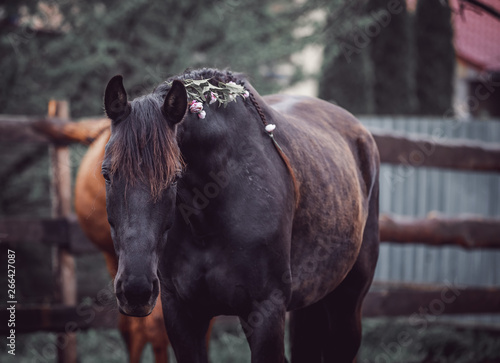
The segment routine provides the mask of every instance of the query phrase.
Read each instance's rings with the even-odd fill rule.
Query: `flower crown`
[[[202,103],[207,102],[209,105],[217,102],[225,107],[232,101],[236,101],[236,97],[240,96],[245,99],[249,97],[249,93],[243,86],[231,81],[227,83],[218,82],[217,86],[210,83],[208,79],[197,80],[189,79],[183,80],[189,101],[189,108],[191,113],[196,113],[200,119],[204,119],[206,116],[206,112]]]
[[[231,81],[227,83],[219,82],[217,86],[210,83],[208,79],[197,80],[191,79],[185,79],[183,81],[189,101],[189,109],[191,113],[196,113],[200,119],[205,119],[206,115],[203,103],[206,102],[210,105],[216,102],[225,107],[231,102],[236,101],[237,96],[240,96],[246,99],[250,97],[250,93],[243,86]],[[276,124],[268,124],[264,121],[265,131],[273,138],[273,132],[276,128]],[[167,82],[167,84],[171,84],[172,82]]]

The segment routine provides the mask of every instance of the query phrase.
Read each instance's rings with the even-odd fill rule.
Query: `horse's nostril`
[[[127,280],[123,284],[123,293],[126,299],[129,303],[136,304],[144,304],[148,302],[153,292],[154,288],[154,284],[148,281],[148,279],[144,276],[140,277],[132,277]]]
[[[124,295],[123,294],[123,281],[121,279],[117,279],[115,282],[115,287],[114,285],[115,290],[115,294],[118,296]]]

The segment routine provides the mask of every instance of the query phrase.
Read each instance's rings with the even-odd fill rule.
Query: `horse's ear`
[[[123,77],[120,75],[115,75],[108,83],[105,91],[104,100],[105,112],[110,119],[114,121],[118,121],[124,117],[130,111],[130,107],[127,99],[127,95],[125,89],[123,85]]]
[[[172,84],[171,88],[165,98],[163,106],[163,111],[166,118],[169,123],[173,126],[181,121],[184,117],[186,113],[187,109],[187,93],[185,88],[182,82],[175,79]]]

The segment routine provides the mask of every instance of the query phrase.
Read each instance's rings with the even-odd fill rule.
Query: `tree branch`
[[[382,241],[401,243],[416,243],[434,246],[455,245],[466,249],[487,248],[500,248],[500,242],[498,237],[500,234],[500,219],[497,218],[464,216],[454,217],[445,217],[434,214],[430,214],[427,218],[415,218],[386,215],[382,215],[379,220],[381,242]]]

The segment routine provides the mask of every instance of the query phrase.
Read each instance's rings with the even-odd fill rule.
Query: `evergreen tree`
[[[407,12],[405,1],[398,2],[397,7],[389,8],[387,0],[369,0],[368,5],[368,10],[374,22],[369,29],[373,34],[370,45],[370,53],[373,70],[373,85],[374,111],[378,114],[412,114],[412,74],[411,46],[410,31],[410,19]]]
[[[330,2],[329,15],[324,33],[325,39],[324,57],[319,84],[319,97],[337,104],[355,114],[362,114],[371,113],[373,109],[372,98],[372,82],[367,47],[369,43],[369,39],[365,37],[363,29],[369,22],[365,15],[364,1],[354,1],[347,3],[338,0]]]
[[[416,60],[416,90],[418,102],[418,113],[426,115],[441,115],[452,108],[453,82],[455,63],[455,55],[452,41],[453,35],[451,20],[451,10],[447,2],[432,0],[419,0],[417,4],[415,27],[417,55]]]
[[[323,64],[321,76],[319,83],[319,97],[336,104],[355,114],[366,114],[371,113],[373,109],[371,83],[369,68],[370,66],[369,61],[368,52],[363,52],[353,55],[349,61],[345,54],[338,50],[338,46],[334,44],[327,44],[325,47]]]
[[[277,66],[288,62],[296,71],[298,67],[289,62],[289,56],[301,48],[305,42],[295,36],[293,30],[300,22],[308,6],[288,4],[282,7],[270,6],[266,0],[256,0],[251,2],[211,0],[201,2],[193,0],[152,2],[145,0],[100,0],[52,2],[7,0],[0,8],[0,59],[2,90],[0,94],[0,113],[43,114],[49,98],[68,99],[71,104],[72,117],[102,114],[102,95],[105,84],[114,74],[121,73],[131,97],[148,92],[170,75],[182,72],[189,67],[212,66],[246,72],[258,90],[265,94],[287,85],[278,82],[272,77]],[[19,15],[23,12],[47,21],[42,30],[35,31],[25,20],[34,18]],[[46,16],[47,8],[52,15]]]

